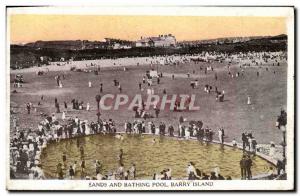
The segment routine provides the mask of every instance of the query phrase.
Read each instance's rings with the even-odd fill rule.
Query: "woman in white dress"
[[[155,130],[155,134],[157,135],[161,134],[160,133],[159,127],[156,127]]]
[[[218,165],[214,164],[214,166],[213,171],[214,171],[216,176],[218,177],[220,173],[220,167],[219,169]]]
[[[61,81],[59,81],[59,88],[63,88],[63,85]]]
[[[83,121],[85,122],[85,131],[86,129],[85,133],[88,135],[90,135],[91,131],[90,127],[88,123],[88,120]]]
[[[63,111],[62,114],[62,120],[64,121],[66,117],[65,111]]]
[[[152,132],[151,133],[152,129],[151,131],[152,125],[152,123],[150,122],[148,122],[148,133],[151,134]]]
[[[186,139],[190,139],[190,134],[189,127],[186,127],[185,130],[185,135]]]
[[[218,132],[219,142],[222,143],[222,137],[223,133],[221,129],[219,129]]]
[[[251,105],[251,99],[249,95],[247,98],[247,105]]]

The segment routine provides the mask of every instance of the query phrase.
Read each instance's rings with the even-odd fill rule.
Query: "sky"
[[[172,34],[176,37],[177,41],[210,39],[226,37],[247,36],[266,36],[283,34],[287,34],[286,22],[286,18],[282,17],[250,17],[242,16],[234,17],[230,16],[222,17],[218,16],[214,17],[208,16],[111,16],[89,15],[48,15],[16,14],[10,16],[9,21],[10,29],[10,39],[11,43],[24,43],[33,42],[39,40],[88,40],[92,41],[96,40],[100,41],[106,38],[115,38],[135,41],[142,37],[155,36],[162,34]]]

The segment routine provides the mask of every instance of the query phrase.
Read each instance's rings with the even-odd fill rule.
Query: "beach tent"
[[[150,70],[149,73],[150,77],[154,77],[158,78],[159,76],[158,77],[158,72],[155,70]]]

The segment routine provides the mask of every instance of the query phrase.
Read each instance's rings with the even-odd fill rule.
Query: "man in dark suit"
[[[247,166],[246,159],[246,155],[243,155],[242,159],[240,161],[241,174],[241,178],[242,180],[246,179],[246,164]]]

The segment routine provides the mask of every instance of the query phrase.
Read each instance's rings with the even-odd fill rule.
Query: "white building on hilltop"
[[[137,41],[136,42],[136,47],[175,47],[176,45],[176,37],[171,34],[167,34],[169,35],[160,35],[157,37],[147,37],[145,38],[141,37],[141,39]]]

